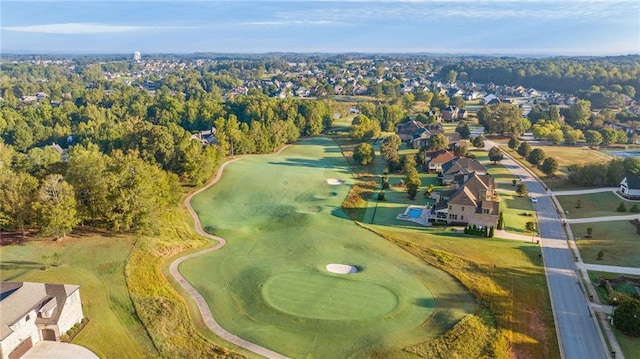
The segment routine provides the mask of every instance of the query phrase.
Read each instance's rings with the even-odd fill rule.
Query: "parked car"
[[[532,204],[533,203],[537,203],[538,199],[537,201],[537,197],[531,197]]]

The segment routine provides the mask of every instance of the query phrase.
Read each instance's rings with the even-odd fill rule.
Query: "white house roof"
[[[26,315],[30,311],[34,309],[39,309],[53,297],[58,297],[64,304],[64,299],[80,287],[76,285],[51,284],[28,282],[0,282],[0,314],[0,341],[9,336],[13,331],[10,327]],[[53,319],[57,320],[57,317]]]

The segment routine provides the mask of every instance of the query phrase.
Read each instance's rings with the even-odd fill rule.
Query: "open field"
[[[568,211],[567,218],[587,218],[605,216],[616,216],[633,214],[628,211],[635,202],[624,200],[611,192],[601,192],[597,193],[574,195],[556,196],[565,211]],[[627,209],[627,212],[617,212],[616,209],[622,201]],[[580,202],[580,208],[576,208],[578,204],[578,199]]]
[[[430,340],[442,334],[475,308],[475,301],[464,288],[448,274],[429,265],[347,219],[340,206],[354,180],[337,144],[325,137],[301,141],[280,154],[247,158],[230,165],[217,185],[195,197],[192,202],[206,230],[228,239],[224,249],[183,262],[180,271],[210,302],[211,309],[219,323],[229,331],[246,339],[292,357],[336,357],[382,355],[386,357],[404,357],[403,348]],[[355,264],[361,271],[347,276],[327,272],[325,266],[331,263]],[[255,180],[255,173],[260,173],[260,181]]]
[[[22,245],[4,246],[0,248],[1,266],[0,276],[2,280],[79,284],[84,314],[89,320],[88,324],[74,339],[74,343],[85,346],[102,358],[146,358],[158,355],[144,328],[136,317],[134,307],[128,292],[124,273],[125,263],[133,246],[134,239],[129,236],[110,236],[94,234],[88,234],[80,236],[71,236],[60,242],[44,241],[29,241]],[[54,252],[60,255],[59,266],[52,266],[47,270],[43,270],[43,255],[52,256]]]
[[[566,168],[572,164],[583,164],[607,162],[611,160],[612,157],[604,153],[597,150],[591,149],[587,146],[571,146],[549,145],[539,146],[541,145],[532,145],[532,149],[539,148],[543,150],[547,157],[552,157],[558,159],[560,172],[566,176]]]
[[[555,176],[548,176],[539,169],[533,166],[519,155],[516,151],[507,147],[507,143],[503,141],[505,145],[501,145],[501,149],[509,154],[523,165],[535,173],[545,184],[549,188],[553,190],[564,190],[582,188],[574,184],[567,182],[566,179],[568,174],[567,167],[572,164],[583,164],[607,162],[613,158],[601,152],[584,146],[537,145],[537,144],[532,145],[532,149],[539,148],[545,152],[546,156],[555,158],[559,163],[559,168]]]
[[[468,237],[459,233],[446,232],[441,229],[418,231],[403,228],[372,226],[374,230],[427,262],[445,270],[460,280],[481,302],[486,304],[497,322],[496,331],[491,337],[495,357],[511,351],[503,346],[503,337],[507,338],[516,357],[535,358],[559,357],[559,353],[553,319],[539,247],[529,243],[497,239],[484,239]],[[465,342],[466,347],[478,345],[490,324],[484,327],[469,329],[474,334],[472,338]],[[450,346],[442,357],[469,357],[454,350],[455,344],[450,342]],[[436,356],[429,346],[423,346],[428,358]]]
[[[637,234],[635,227],[626,221],[597,222],[581,224],[571,224],[571,229],[575,237],[581,237],[576,242],[580,251],[582,258],[585,263],[608,265],[640,267],[640,235]],[[587,234],[587,228],[592,228],[592,238],[584,238]],[[597,254],[601,249],[604,253],[602,260],[597,260]]]

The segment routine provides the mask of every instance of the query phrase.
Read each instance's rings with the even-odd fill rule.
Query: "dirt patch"
[[[636,229],[636,232],[639,236],[640,234],[640,220],[636,219],[634,219],[629,221]]]

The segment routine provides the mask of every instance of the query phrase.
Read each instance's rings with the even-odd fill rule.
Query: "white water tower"
[[[139,51],[135,51],[134,54],[134,61],[139,62],[141,59],[141,53]]]

